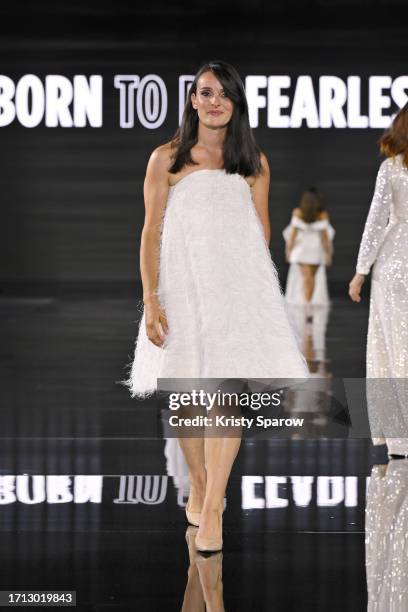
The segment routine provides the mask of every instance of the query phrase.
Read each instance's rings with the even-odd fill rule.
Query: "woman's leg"
[[[201,436],[196,438],[178,438],[179,444],[187,464],[190,484],[189,510],[192,512],[201,512],[204,501],[206,486],[206,472],[205,465],[204,442],[203,433]]]
[[[222,561],[223,556],[221,552],[217,554],[207,557],[201,555],[197,555],[196,565],[199,575],[206,607],[206,612],[225,612],[223,596]]]
[[[310,264],[299,264],[303,277],[303,286],[305,301],[310,302],[313,295],[315,284],[315,278],[316,272],[318,268],[318,265]]]
[[[232,467],[238,453],[241,442],[240,438],[227,437],[225,438],[205,438],[205,458],[207,470],[207,478],[206,491],[203,511],[208,510],[217,510],[223,508],[225,492]],[[204,536],[201,530],[201,536]]]
[[[189,557],[189,566],[187,576],[188,576],[181,612],[206,612],[206,608],[199,570],[196,563],[198,557],[195,545],[195,540],[197,528],[191,526],[187,528],[186,535],[186,539],[188,547]]]
[[[220,519],[224,508],[224,499],[225,493],[232,467],[238,453],[240,447],[242,431],[241,427],[231,427],[219,433],[213,429],[206,430],[206,435],[204,443],[205,460],[207,475],[206,489],[204,503],[201,513],[199,530],[197,537],[201,540],[221,540],[222,536],[222,523]],[[214,437],[222,433],[225,437]]]

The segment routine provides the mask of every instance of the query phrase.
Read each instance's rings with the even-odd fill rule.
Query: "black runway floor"
[[[194,529],[187,526],[184,508],[189,493],[186,468],[175,437],[164,439],[154,400],[144,403],[133,400],[118,381],[124,378],[124,365],[131,359],[137,315],[132,299],[75,296],[66,298],[3,297],[0,301],[2,333],[1,357],[3,390],[0,456],[0,517],[2,561],[0,590],[76,590],[76,608],[81,611],[114,610],[205,612],[210,611],[358,611],[367,610],[368,590],[373,601],[389,602],[392,591],[404,603],[406,584],[403,511],[408,489],[406,462],[392,459],[393,471],[385,478],[388,459],[385,447],[373,447],[370,438],[308,438],[244,439],[227,489],[224,519],[224,551],[207,558],[194,551]],[[323,373],[330,378],[364,377],[367,304],[354,305],[347,299],[334,299],[325,333],[325,349],[312,362],[324,361]],[[399,523],[401,537],[390,541],[390,525]],[[394,514],[385,518],[380,511],[389,498]],[[384,602],[371,610],[404,610]],[[399,567],[399,582],[392,579],[392,567]],[[367,531],[367,511],[371,528]]]

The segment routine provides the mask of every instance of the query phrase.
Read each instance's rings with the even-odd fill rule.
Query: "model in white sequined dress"
[[[402,155],[383,160],[378,173],[375,190],[360,246],[356,270],[358,274],[367,275],[372,267],[370,312],[367,349],[367,377],[408,377],[408,170],[403,162]]]
[[[368,379],[367,384],[367,398],[374,445],[387,441],[389,453],[404,454],[408,452],[407,425],[407,414],[408,398],[405,387],[408,376],[408,170],[402,154],[389,157],[382,162],[378,172],[374,194],[361,241],[356,268],[356,275],[350,283],[350,296],[356,301],[360,301],[359,292],[365,276],[372,270],[366,365]]]

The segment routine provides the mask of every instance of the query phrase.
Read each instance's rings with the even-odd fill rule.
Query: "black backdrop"
[[[203,61],[221,58],[235,65],[244,80],[246,75],[310,75],[316,79],[321,75],[359,75],[363,80],[372,75],[407,75],[408,40],[403,0],[272,2],[157,2],[147,3],[83,1],[79,2],[17,2],[0,8],[1,55],[0,72],[16,81],[26,74],[35,74],[43,81],[48,74],[61,74],[71,79],[76,74],[101,74],[104,80],[103,128],[24,127],[16,122],[1,128],[1,235],[0,282],[4,292],[103,287],[105,291],[140,290],[138,248],[144,213],[142,191],[145,166],[151,150],[171,137],[178,124],[178,75],[194,74]],[[270,209],[272,228],[272,253],[284,282],[286,270],[281,233],[303,188],[315,183],[324,193],[336,230],[335,259],[330,278],[333,293],[342,294],[354,268],[361,234],[373,190],[376,172],[380,161],[377,144],[382,129],[268,129],[263,120],[253,132],[269,159],[272,174]],[[164,79],[169,95],[167,120],[160,129],[148,130],[137,123],[133,129],[119,128],[119,97],[113,85],[114,74],[144,74],[155,73]]]

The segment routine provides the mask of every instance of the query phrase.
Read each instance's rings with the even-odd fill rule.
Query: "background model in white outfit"
[[[333,250],[333,239],[336,232],[330,223],[328,212],[324,210],[321,197],[314,187],[306,190],[303,194],[298,207],[293,210],[290,224],[284,229],[283,234],[286,244],[286,258],[290,264],[286,286],[285,296],[288,303],[296,305],[310,305],[329,306],[329,298],[326,271],[326,266],[331,265]]]

